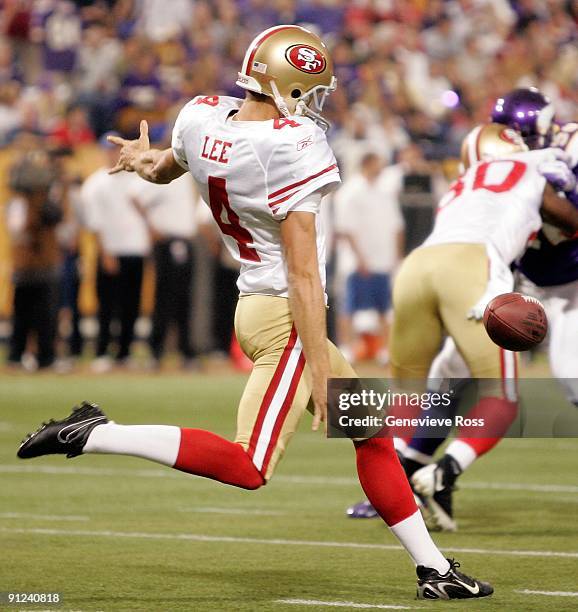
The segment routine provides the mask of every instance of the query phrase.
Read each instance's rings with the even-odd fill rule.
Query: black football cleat
[[[465,599],[487,597],[493,593],[493,588],[489,583],[483,582],[468,576],[458,571],[460,564],[452,559],[448,559],[450,567],[446,574],[441,575],[437,570],[421,566],[417,566],[416,571],[418,577],[417,586],[417,598],[424,600],[440,600]]]
[[[432,529],[452,532],[457,530],[457,524],[453,517],[453,509],[452,498],[456,480],[461,473],[461,469],[454,458],[449,455],[444,455],[438,463],[430,464],[416,471],[411,478],[412,485],[416,493],[422,497],[430,515],[428,524]]]
[[[69,416],[60,421],[50,420],[33,433],[29,434],[19,447],[17,454],[19,458],[24,459],[53,454],[65,454],[70,458],[81,454],[91,431],[98,425],[104,424],[110,421],[98,406],[98,405],[83,401],[80,407],[75,407]]]

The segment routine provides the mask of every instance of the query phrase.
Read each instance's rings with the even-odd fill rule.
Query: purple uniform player
[[[552,373],[564,386],[568,399],[578,406],[578,351],[575,340],[578,336],[578,236],[569,236],[545,223],[518,263],[518,268],[521,273],[518,289],[541,300],[545,306],[549,321],[549,359]],[[492,116],[493,121],[504,123],[520,131],[529,145],[538,147],[551,146],[562,150],[573,175],[564,177],[554,174],[548,178],[559,191],[564,191],[568,199],[578,208],[578,189],[575,184],[578,173],[578,123],[558,124],[554,122],[552,103],[535,88],[516,90],[497,100]]]
[[[550,101],[535,88],[515,90],[496,101],[492,114],[492,122],[505,124],[521,133],[529,147],[533,149],[549,146],[560,148],[568,156],[568,163],[576,177],[578,177],[578,124],[574,123],[559,125],[554,122],[554,108]],[[560,231],[545,225],[519,262],[519,270],[538,287],[549,287],[570,283],[578,279],[578,238],[565,235]],[[578,207],[578,193],[575,187],[567,190],[567,198]],[[552,177],[551,182],[562,191],[571,186],[559,181],[559,177]]]

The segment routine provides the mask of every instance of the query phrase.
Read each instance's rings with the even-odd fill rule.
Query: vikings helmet
[[[265,30],[254,39],[247,50],[237,82],[240,87],[253,92],[266,95],[272,98],[283,116],[300,115],[308,116],[326,129],[330,124],[320,116],[326,97],[336,88],[336,79],[333,73],[333,65],[327,47],[316,34],[304,28],[293,25],[281,25]]]
[[[462,144],[461,151],[461,163],[464,171],[479,161],[486,161],[507,156],[513,153],[528,151],[528,147],[518,132],[506,126],[494,123],[490,123],[477,126],[467,135]]]
[[[545,96],[535,87],[517,89],[496,100],[491,116],[492,122],[505,125],[520,132],[530,149],[538,149],[548,146],[550,142],[555,110],[549,99]]]

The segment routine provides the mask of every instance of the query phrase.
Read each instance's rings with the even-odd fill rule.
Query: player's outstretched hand
[[[540,173],[557,191],[570,192],[574,190],[576,186],[576,178],[572,170],[564,161],[555,160],[542,162],[537,168]]]
[[[140,134],[138,139],[134,140],[127,140],[117,136],[108,136],[108,141],[121,147],[121,151],[117,165],[109,171],[109,174],[114,174],[122,171],[135,172],[135,164],[141,154],[147,152],[150,148],[150,144],[148,132],[148,123],[144,120],[140,122]]]
[[[313,432],[318,430],[321,422],[325,422],[325,433],[327,429],[327,379],[325,378],[317,381],[313,380],[312,398],[314,406],[314,411],[312,428]]]

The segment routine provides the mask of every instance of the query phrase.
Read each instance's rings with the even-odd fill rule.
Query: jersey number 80
[[[480,164],[476,170],[472,186],[472,191],[483,189],[496,193],[501,193],[509,191],[520,181],[526,170],[527,166],[525,163],[515,160],[495,160]],[[438,207],[438,212],[443,209],[461,195],[466,186],[463,178],[460,178],[452,184],[448,193],[442,199]],[[508,164],[510,168],[501,181],[496,183],[487,183],[487,173],[491,166],[503,165]]]

